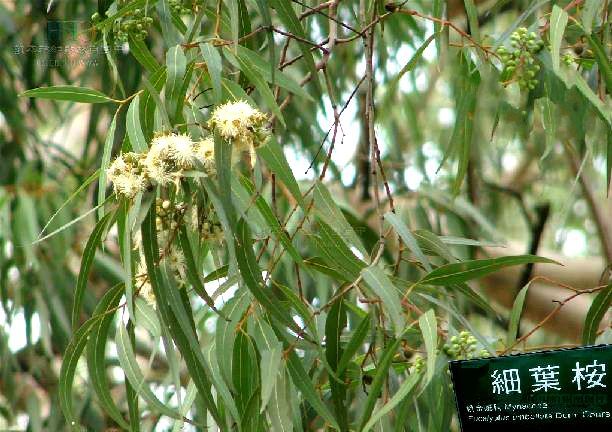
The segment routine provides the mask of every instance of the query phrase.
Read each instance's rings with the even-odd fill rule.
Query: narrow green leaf
[[[100,173],[98,181],[98,192],[97,196],[98,214],[98,219],[101,219],[104,215],[104,211],[103,204],[106,198],[107,178],[107,170],[110,164],[112,150],[115,140],[116,123],[120,108],[114,113],[114,115],[109,128],[107,134],[103,150],[102,159],[100,169]]]
[[[478,11],[475,4],[474,0],[464,0],[464,4],[466,12],[468,17],[469,27],[470,32],[473,38],[476,42],[480,42],[481,38],[480,36],[479,21]]]
[[[554,260],[532,255],[520,255],[516,256],[509,256],[489,259],[473,260],[448,264],[438,267],[416,283],[420,284],[441,285],[447,285],[459,283],[478,278],[494,272],[505,267],[530,263],[545,263],[560,264]]]
[[[96,310],[100,312],[89,319],[75,332],[69,344],[65,350],[59,376],[58,390],[59,402],[61,408],[71,429],[78,431],[80,430],[78,419],[73,411],[72,400],[72,387],[74,379],[75,371],[78,361],[87,342],[87,338],[94,327],[105,315],[117,305],[122,293],[122,286],[120,285],[108,291],[102,298]]]
[[[157,238],[155,205],[151,207],[141,227],[143,249],[150,282],[157,301],[157,305],[164,325],[168,328],[172,337],[183,357],[188,370],[207,409],[219,424],[223,423],[214,400],[210,391],[210,383],[206,374],[204,358],[196,338],[193,326],[191,326],[177,287],[170,285],[170,280],[166,270],[162,271],[159,265],[159,248]]]
[[[211,43],[201,43],[199,46],[203,57],[206,64],[212,86],[215,103],[219,103],[222,98],[222,82],[221,78],[222,62],[221,56],[216,48]]]
[[[377,400],[380,397],[383,385],[388,375],[388,371],[394,357],[399,347],[401,339],[399,338],[389,342],[382,355],[376,367],[376,372],[373,380],[368,390],[368,396],[362,412],[358,430],[362,432],[370,419]]]
[[[340,339],[343,331],[347,324],[347,319],[346,308],[341,297],[333,303],[325,322],[325,332],[326,338],[325,355],[328,363],[332,370],[337,371],[340,360],[342,356],[342,348],[340,343]],[[342,431],[348,431],[348,411],[345,399],[347,388],[341,374],[338,374],[341,382],[331,379],[329,380],[336,416]]]
[[[608,311],[612,302],[612,283],[611,283],[596,295],[587,313],[587,318],[586,316],[583,332],[582,341],[584,345],[590,345],[595,343],[600,323],[603,318]]]
[[[167,75],[165,91],[166,107],[171,120],[177,119],[182,108],[184,95],[181,91],[185,77],[187,61],[180,44],[172,47],[167,51],[166,60]]]
[[[248,63],[269,83],[285,89],[299,97],[302,100],[313,100],[312,96],[305,91],[291,76],[284,72],[279,70],[274,70],[274,66],[257,53],[241,45],[238,45],[236,55]],[[240,68],[237,63],[233,66]],[[231,61],[234,59],[227,59]]]
[[[400,386],[397,391],[389,401],[373,413],[370,419],[363,428],[363,432],[369,431],[378,421],[392,410],[403,401],[409,397],[421,378],[421,373],[413,372],[404,381]]]
[[[325,404],[321,400],[317,394],[311,379],[306,372],[299,357],[297,355],[293,349],[289,353],[287,360],[287,368],[294,384],[301,391],[302,395],[310,404],[315,411],[333,428],[340,430],[340,428],[336,420]]]
[[[40,240],[46,230],[60,213],[66,206],[70,203],[84,190],[95,180],[98,178],[100,171],[98,169],[81,184],[68,198],[54,213],[49,219],[41,231],[38,236],[38,240]]]
[[[348,222],[329,191],[321,182],[316,182],[314,190],[315,214],[321,218],[326,224],[333,228],[336,233],[346,242],[347,246],[355,246],[363,256],[367,258],[368,254],[359,238],[352,227]]]
[[[97,223],[88,240],[83,252],[75,291],[71,318],[73,329],[77,329],[83,298],[87,284],[90,270],[97,249],[101,242],[103,236],[107,231],[114,217],[114,213],[108,213]]]
[[[389,212],[384,215],[385,220],[389,222],[394,227],[395,231],[399,234],[403,241],[413,253],[417,259],[421,262],[427,271],[431,271],[432,269],[431,265],[419,246],[417,241],[403,221],[396,214]]]
[[[383,306],[388,313],[395,331],[396,338],[403,333],[405,325],[400,299],[397,293],[397,290],[380,266],[369,266],[361,272],[364,280],[377,296],[381,298]]]
[[[307,36],[300,21],[292,7],[292,2],[285,0],[270,0],[270,3],[276,11],[283,23],[291,33],[303,39],[307,39]],[[298,42],[302,54],[309,70],[313,77],[313,80],[317,93],[316,97],[321,95],[321,90],[318,78],[316,66],[312,54],[310,50],[311,46],[304,42]]]
[[[87,88],[72,86],[50,86],[48,87],[43,87],[27,90],[19,95],[21,97],[26,97],[57,100],[70,101],[84,103],[97,103],[118,102],[108,96],[96,90]]]
[[[223,317],[214,305],[214,301],[207,292],[200,277],[200,273],[196,267],[196,263],[194,258],[191,244],[188,237],[186,228],[184,225],[180,227],[179,234],[179,240],[184,256],[188,279],[194,290],[206,303],[211,309]]]
[[[400,71],[393,81],[393,84],[396,84],[406,73],[411,71],[415,68],[422,56],[424,52],[427,48],[431,42],[439,36],[439,32],[435,32],[427,38],[421,46],[416,50],[414,54],[408,62]]]
[[[434,375],[437,355],[437,346],[438,342],[437,333],[437,322],[434,311],[433,309],[429,309],[426,313],[422,314],[419,318],[419,327],[420,327],[427,354],[427,363],[426,384],[430,382]]]
[[[370,329],[371,314],[366,314],[354,331],[348,343],[345,347],[337,367],[337,371],[338,375],[341,375],[355,355],[363,345],[363,343]]]
[[[604,80],[608,92],[612,92],[612,66],[611,68],[609,57],[601,43],[597,38],[592,36],[593,35],[586,34],[587,39],[595,56],[597,62],[599,67],[599,71]]]
[[[269,169],[283,182],[294,198],[298,202],[302,208],[305,208],[303,198],[300,189],[291,169],[286,159],[282,149],[273,136],[268,141],[266,145],[259,147],[256,151],[258,156],[262,158],[266,163]]]
[[[601,8],[604,3],[599,0],[586,0],[582,9],[581,21],[584,28],[586,34],[589,35],[591,34],[594,19],[598,12]]]
[[[568,20],[568,16],[567,12],[557,5],[554,4],[550,20],[550,35],[551,53],[553,69],[554,71],[558,71],[560,66],[560,49],[564,33]]]
[[[117,354],[119,362],[125,374],[136,393],[146,401],[150,409],[172,418],[179,419],[183,418],[174,410],[169,408],[156,397],[149,387],[143,374],[137,362],[133,351],[131,342],[127,331],[123,325],[119,325],[116,334],[115,340],[117,348]]]
[[[515,298],[512,309],[511,310],[508,328],[507,341],[506,343],[507,347],[511,347],[515,343],[518,332],[521,317],[526,296],[528,290],[531,284],[530,280],[518,293]]]
[[[260,369],[262,387],[261,392],[261,402],[260,413],[263,413],[272,395],[278,377],[281,370],[282,350],[282,346],[278,341],[272,349],[266,349],[261,352],[261,358]]]
[[[92,386],[99,402],[105,413],[124,429],[130,429],[119,409],[115,403],[111,394],[111,386],[107,378],[106,367],[106,347],[109,330],[114,318],[115,314],[107,312],[116,307],[123,293],[123,285],[119,284],[104,294],[113,300],[107,305],[102,300],[94,311],[93,316],[100,316],[100,320],[95,323],[93,327],[87,343],[87,350],[86,355],[88,372]]]
[[[252,246],[252,241],[248,226],[244,220],[240,219],[237,226],[234,241],[238,263],[242,278],[248,288],[259,303],[273,316],[296,332],[301,334],[301,330],[297,325],[280,302],[272,296],[271,292],[265,285],[263,280],[261,271],[255,257]]]
[[[143,40],[138,40],[130,36],[129,41],[130,52],[143,67],[151,74],[153,74],[161,67],[157,61],[148,48]]]
[[[140,153],[146,152],[148,148],[142,129],[140,118],[140,95],[136,95],[130,104],[127,115],[126,122],[126,127],[128,135],[133,151]]]

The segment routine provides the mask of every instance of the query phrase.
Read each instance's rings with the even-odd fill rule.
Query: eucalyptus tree
[[[97,2],[16,2],[1,4],[0,107],[0,298],[2,305],[0,336],[0,411],[7,424],[26,423],[31,430],[223,430],[454,430],[457,425],[447,360],[498,355],[537,347],[608,341],[612,245],[609,190],[612,165],[608,1],[385,1],[101,0]]]

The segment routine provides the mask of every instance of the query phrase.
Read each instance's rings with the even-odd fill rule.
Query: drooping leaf
[[[19,95],[21,97],[29,97],[34,98],[58,100],[85,103],[99,103],[116,102],[115,100],[104,94],[94,89],[72,86],[63,86],[54,86],[44,87],[27,90]]]
[[[437,322],[434,311],[435,310],[431,309],[419,317],[419,327],[420,327],[427,354],[427,364],[426,383],[430,382],[434,375],[437,356],[437,344],[438,339],[437,328]]]
[[[560,65],[560,49],[563,37],[568,20],[568,15],[566,11],[557,5],[554,5],[550,19],[550,35],[551,53],[553,70],[558,72]]]
[[[587,313],[583,330],[582,340],[583,344],[588,345],[593,344],[596,339],[600,324],[603,318],[608,311],[612,302],[612,282],[608,286],[599,292],[594,299]]]
[[[519,265],[530,263],[545,263],[560,264],[555,261],[550,259],[532,255],[520,255],[516,256],[510,256],[488,259],[472,260],[448,264],[439,267],[434,270],[418,281],[418,284],[443,285],[447,285],[465,282],[474,279],[479,278],[508,266]]]
[[[382,268],[378,266],[369,266],[361,272],[364,280],[377,296],[381,298],[383,309],[388,313],[393,326],[396,338],[403,333],[405,325],[400,299],[397,293],[397,290]]]

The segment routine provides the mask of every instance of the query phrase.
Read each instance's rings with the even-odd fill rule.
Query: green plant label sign
[[[599,345],[588,347],[556,350],[480,359],[452,361],[450,367],[462,431],[467,432],[490,430],[496,426],[515,426],[520,430],[533,430],[562,430],[566,426],[590,425],[597,426],[589,431],[612,430],[612,345]]]

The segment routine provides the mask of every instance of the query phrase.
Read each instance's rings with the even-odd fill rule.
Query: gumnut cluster
[[[461,331],[459,334],[451,337],[449,342],[444,345],[443,350],[448,357],[455,360],[462,360],[480,357],[489,357],[490,353],[485,349],[477,350],[478,343],[475,337],[469,331]]]
[[[419,374],[420,373],[425,369],[426,364],[426,360],[420,355],[416,355],[412,363],[411,368],[411,372]]]
[[[204,0],[169,0],[169,5],[171,10],[175,13],[179,15],[185,15],[195,11],[198,6],[202,6],[204,4]]]
[[[501,59],[503,68],[501,76],[502,82],[506,85],[512,82],[518,82],[520,88],[526,90],[526,89],[533,90],[539,81],[535,78],[541,68],[535,61],[534,56],[543,48],[544,44],[535,32],[529,32],[525,27],[521,27],[511,34],[511,50],[503,46],[498,48],[497,52]]]
[[[136,9],[128,11],[123,15],[113,21],[112,30],[116,41],[122,43],[127,42],[130,36],[137,40],[144,40],[148,34],[148,31],[153,22],[153,18],[147,15],[147,9],[136,8]],[[101,19],[100,15],[97,12],[92,15],[91,19],[94,24],[98,23]],[[118,3],[120,8],[124,6],[126,2],[124,1]]]
[[[147,153],[135,153],[131,152],[122,154],[113,161],[107,171],[108,180],[113,184],[114,192],[119,196],[129,199],[134,198],[137,194],[157,185],[166,186],[172,183],[177,184],[183,176],[186,170],[199,169],[211,177],[216,174],[214,159],[214,141],[210,138],[195,142],[187,134],[165,134],[154,137]]]

